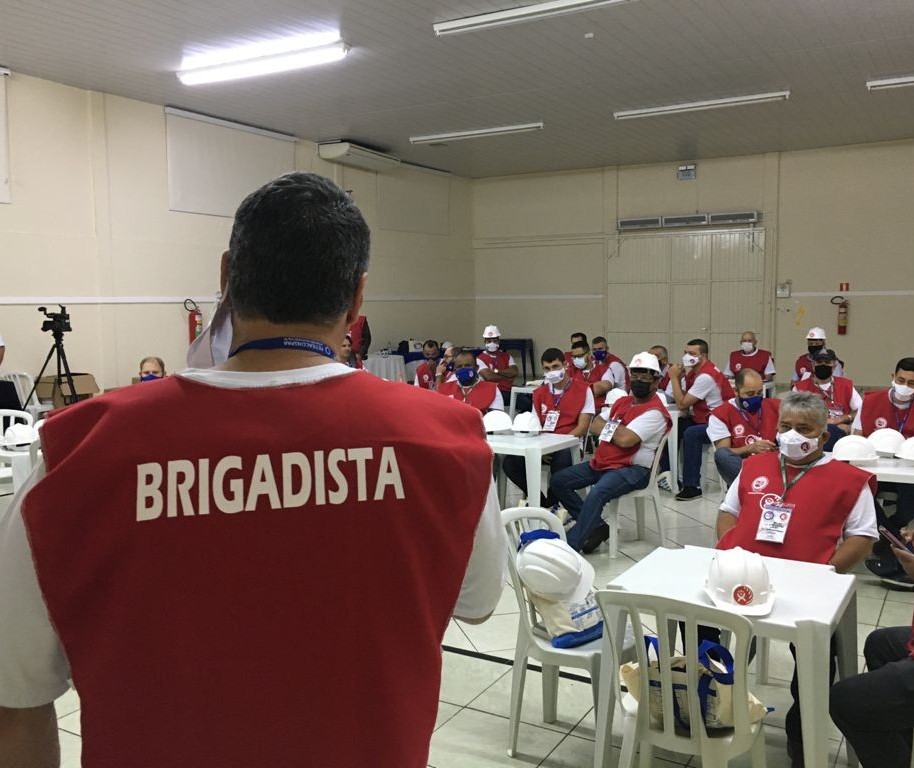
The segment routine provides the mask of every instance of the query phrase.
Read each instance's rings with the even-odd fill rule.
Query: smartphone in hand
[[[913,551],[910,543],[905,542],[890,531],[884,526],[880,525],[878,529],[881,534],[894,545],[902,549],[909,551]]]

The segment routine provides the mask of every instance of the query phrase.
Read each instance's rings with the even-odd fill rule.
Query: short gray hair
[[[829,416],[827,408],[823,399],[814,393],[806,392],[790,392],[781,401],[780,414],[791,413],[800,413],[810,416],[824,431],[827,425]]]

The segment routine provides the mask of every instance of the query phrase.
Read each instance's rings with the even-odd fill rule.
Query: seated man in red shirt
[[[436,387],[436,371],[440,355],[438,342],[434,340],[430,339],[424,342],[422,351],[425,360],[417,367],[414,381],[414,385],[420,388],[432,390]]]
[[[747,458],[721,506],[717,521],[718,549],[742,548],[765,556],[833,565],[838,572],[848,572],[865,558],[877,537],[874,497],[875,476],[858,468],[824,455],[824,447],[828,439],[828,412],[821,398],[806,392],[792,392],[782,400],[779,414],[778,437],[779,451],[756,454]],[[794,702],[785,719],[789,753],[794,756],[794,765],[802,765],[802,735],[797,693],[797,680],[795,672],[790,687]]]
[[[568,531],[567,541],[576,551],[592,552],[609,537],[609,528],[601,519],[603,508],[610,501],[647,486],[656,451],[672,424],[668,411],[656,394],[661,372],[656,357],[644,351],[634,357],[630,366],[632,394],[619,398],[610,409],[608,422],[596,416],[590,430],[600,437],[592,461],[575,465],[554,474],[549,487],[577,523]],[[576,491],[589,486],[590,490],[583,502]]]
[[[545,382],[532,393],[533,411],[539,419],[542,431],[547,433],[566,434],[581,438],[585,436],[595,413],[594,397],[589,387],[581,380],[572,378],[565,369],[563,352],[556,348],[549,348],[542,354],[541,359]],[[502,466],[506,476],[527,495],[526,466],[524,456],[505,456]],[[549,454],[551,473],[554,474],[572,465],[572,449],[564,449]],[[540,505],[547,508],[558,502],[552,490],[540,499]]]
[[[814,355],[819,351],[825,348],[827,339],[824,329],[820,327],[812,327],[806,335],[807,347],[807,354],[800,355],[795,362],[794,370],[791,375],[791,382],[796,382],[811,375],[814,365]],[[844,377],[843,365],[842,361],[838,360],[835,370],[835,375]]]
[[[776,439],[780,400],[763,397],[764,383],[761,376],[753,369],[747,367],[740,370],[735,376],[736,397],[730,399],[712,411],[709,420],[707,434],[715,449],[715,463],[725,484],[730,486],[740,471],[743,460],[751,454],[777,450]]]
[[[757,337],[753,331],[746,331],[741,335],[740,348],[730,353],[728,364],[724,370],[725,376],[732,379],[744,368],[749,368],[759,373],[765,381],[772,381],[776,372],[772,355],[769,351],[757,347]]]
[[[566,370],[571,378],[580,381],[590,388],[594,396],[596,408],[599,409],[603,407],[606,395],[615,385],[613,374],[606,363],[596,361],[590,352],[590,348],[586,341],[579,339],[573,343],[571,355],[571,366],[566,366]]]
[[[501,395],[495,383],[481,380],[476,356],[471,350],[464,350],[457,353],[454,359],[454,379],[446,381],[438,386],[437,393],[452,398],[476,407],[483,414],[491,410],[504,410],[504,403]]]
[[[849,434],[857,412],[862,404],[862,399],[854,387],[851,380],[835,374],[837,358],[833,350],[822,348],[813,355],[813,373],[794,384],[794,391],[811,393],[821,397],[829,412],[828,425],[829,439],[825,447],[825,451],[831,451],[838,439]]]
[[[497,326],[489,325],[484,329],[483,336],[484,351],[478,355],[478,363],[482,364],[479,369],[479,377],[485,381],[495,383],[502,395],[504,405],[509,402],[514,379],[518,376],[518,368],[512,356],[506,351],[501,349],[501,333]]]
[[[629,392],[630,379],[628,370],[623,360],[609,351],[606,338],[602,336],[593,337],[591,348],[593,357],[596,362],[606,365],[610,372],[612,381],[615,387],[627,393]],[[661,363],[661,374],[663,369]]]

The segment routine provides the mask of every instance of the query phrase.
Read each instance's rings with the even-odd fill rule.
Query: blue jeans
[[[828,424],[827,429],[830,436],[824,448],[825,451],[829,452],[833,450],[836,442],[843,437],[847,436],[850,433],[845,431],[835,424]]]
[[[526,478],[526,465],[524,457],[508,455],[503,458],[502,469],[508,479],[520,489],[527,498],[528,492]],[[562,449],[551,454],[550,476],[572,465],[572,449]],[[547,495],[542,495],[538,503],[542,506],[547,508],[558,502],[547,486]],[[527,499],[531,505],[535,505],[536,500]]]
[[[552,475],[550,489],[577,522],[568,533],[567,541],[572,548],[579,551],[588,537],[598,526],[602,519],[602,511],[606,503],[634,491],[646,488],[650,477],[650,469],[642,466],[631,466],[600,471],[592,469],[588,461],[567,468]],[[583,502],[575,491],[589,486],[593,486]]]
[[[685,429],[683,435],[683,469],[682,476],[683,486],[701,488],[701,477],[702,447],[710,442],[707,436],[707,424],[693,424]]]
[[[718,448],[714,454],[715,463],[723,481],[728,487],[733,484],[734,480],[741,471],[742,457],[736,454],[729,448]]]

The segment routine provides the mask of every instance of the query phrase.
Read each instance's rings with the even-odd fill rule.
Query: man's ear
[[[348,328],[358,319],[363,301],[364,297],[364,291],[367,280],[367,271],[360,278],[353,301],[347,313],[346,320],[346,327]]]
[[[229,273],[228,264],[228,260],[230,253],[227,249],[221,256],[220,265],[220,290],[224,295],[228,282]]]

